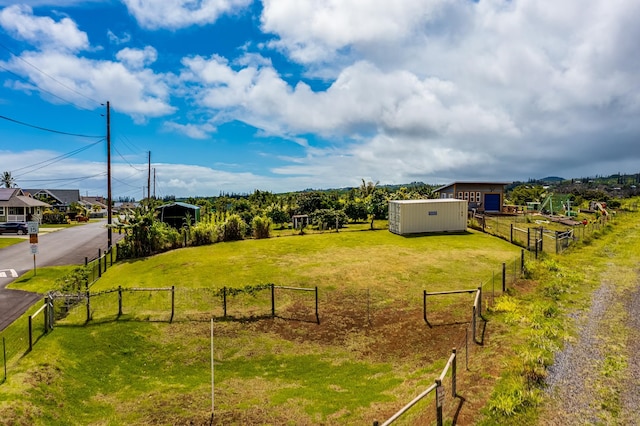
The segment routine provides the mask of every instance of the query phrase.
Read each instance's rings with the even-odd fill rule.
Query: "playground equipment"
[[[606,209],[607,206],[606,203],[602,202],[595,201],[591,201],[589,207],[590,210],[601,213],[604,216],[608,216],[608,212]]]
[[[565,195],[555,195],[551,193],[547,197],[541,204],[539,208],[539,212],[546,213],[553,215],[559,213],[563,211],[566,216],[577,216],[577,213],[571,210],[571,199],[569,194]]]

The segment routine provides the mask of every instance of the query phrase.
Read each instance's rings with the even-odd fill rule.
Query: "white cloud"
[[[125,44],[131,41],[131,34],[126,32],[121,36],[119,36],[110,30],[107,31],[107,36],[110,42],[116,45]]]
[[[124,48],[116,54],[116,58],[129,68],[134,69],[140,69],[151,64],[156,61],[158,55],[156,49],[150,46],[146,46],[144,49]]]
[[[223,14],[233,13],[242,9],[251,3],[251,0],[200,0],[195,2],[191,0],[123,0],[130,12],[142,27],[150,29],[164,28],[169,29],[179,29],[194,25],[212,24]]]
[[[124,64],[116,62],[92,60],[54,51],[26,52],[19,57],[25,61],[14,58],[2,65],[18,74],[25,75],[34,85],[31,90],[37,88],[43,90],[43,97],[47,97],[53,103],[61,102],[60,98],[71,101],[77,105],[93,109],[99,106],[99,102],[110,100],[117,111],[133,116],[137,120],[142,120],[146,117],[155,117],[170,114],[176,109],[169,104],[169,87],[163,76],[146,69],[129,69]],[[48,93],[54,93],[61,98],[51,97]],[[47,75],[43,74],[37,70],[47,70]]]
[[[168,131],[170,131],[183,134],[193,139],[206,139],[210,137],[216,130],[215,126],[208,123],[202,124],[192,124],[194,123],[183,124],[172,122],[164,122],[164,128]]]
[[[403,41],[420,35],[421,30],[445,14],[449,5],[456,2],[452,0],[419,1],[411,0],[376,0],[364,2],[357,0],[263,0],[262,27],[265,32],[276,34],[279,38],[270,44],[286,52],[295,60],[302,63],[331,60],[339,50],[352,46],[389,45],[400,46]]]
[[[70,19],[66,17],[57,22],[49,17],[37,17],[33,15],[33,11],[30,6],[24,5],[14,5],[5,8],[0,11],[0,25],[15,38],[21,39],[41,48],[72,51],[77,51],[87,49],[89,45],[88,37],[85,32],[80,31],[75,23]]]

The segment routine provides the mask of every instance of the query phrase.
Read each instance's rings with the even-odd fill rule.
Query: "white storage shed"
[[[452,199],[426,199],[422,200],[393,200],[389,201],[389,230],[393,233],[401,235],[419,233],[442,232],[461,232],[466,230],[467,220],[468,203],[466,200]]]

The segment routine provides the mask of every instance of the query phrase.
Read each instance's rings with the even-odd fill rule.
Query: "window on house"
[[[469,199],[469,192],[464,192],[464,197],[463,199],[468,201]]]
[[[461,192],[458,192],[458,197],[456,198],[460,199],[463,199],[463,192],[459,191]]]
[[[477,202],[481,202],[481,192],[476,192],[476,200]]]
[[[470,202],[474,202],[476,201],[475,196],[475,192],[470,192],[470,196],[469,200]]]
[[[5,213],[4,212],[4,207],[0,207],[0,214],[2,217]]]

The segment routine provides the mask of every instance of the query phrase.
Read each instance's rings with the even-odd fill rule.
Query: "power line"
[[[0,68],[6,72],[11,74],[17,78],[30,85],[35,86],[38,90],[58,99],[65,103],[73,105],[77,108],[96,114],[101,115],[101,114],[89,109],[76,104],[71,101],[60,96],[52,92],[42,88],[36,85],[30,81],[14,72],[1,65],[0,64]]]
[[[62,160],[70,157],[88,149],[94,146],[99,143],[103,142],[103,140],[98,140],[98,141],[83,147],[56,157],[23,167],[17,169],[12,171],[12,173],[23,170],[33,168],[37,166],[43,165],[42,167],[38,167],[32,170],[27,171],[20,175],[16,176],[16,178],[33,172],[55,163]]]
[[[124,161],[132,168],[140,172],[144,172],[144,170],[140,169],[139,169],[130,163],[118,150],[114,145],[113,148],[120,157]]]
[[[97,174],[88,176],[78,177],[67,178],[45,179],[21,179],[22,182],[62,182],[66,181],[70,183],[89,179],[101,176],[105,176],[106,172],[102,172]]]
[[[95,135],[90,135],[78,134],[60,131],[39,126],[31,124],[14,119],[7,117],[3,115],[0,115],[0,119],[2,119],[22,125],[40,130],[58,134],[80,137],[89,138],[104,138],[104,135],[97,136]]]
[[[23,62],[28,65],[55,82],[66,89],[86,99],[96,103],[96,104],[101,105],[101,102],[99,102],[74,89],[69,87],[58,80],[52,76],[42,70],[15,53],[5,45],[2,43],[0,43],[0,47],[4,48],[6,50],[17,59]],[[36,83],[36,87],[40,88]],[[70,102],[71,103],[75,105],[74,103]]]

